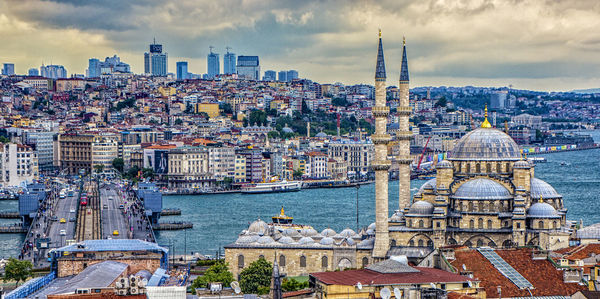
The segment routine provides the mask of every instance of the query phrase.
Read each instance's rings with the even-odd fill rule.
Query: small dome
[[[375,235],[375,230],[373,229],[367,229],[365,233],[367,234],[365,235]]]
[[[320,240],[319,244],[324,245],[333,245],[334,243],[334,239],[330,237],[324,237],[324,238]]]
[[[297,242],[300,244],[304,245],[311,244],[315,243],[313,239],[309,237],[303,237]]]
[[[352,246],[356,244],[356,242],[351,238],[346,238],[345,241],[348,245]]]
[[[514,163],[513,168],[522,169],[530,169],[531,167],[531,166],[528,161],[522,160],[520,161],[516,161],[518,162]]]
[[[335,235],[336,235],[336,233],[333,229],[329,228],[325,229],[321,232],[322,237],[323,236],[324,237],[331,237]]]
[[[555,209],[550,205],[546,203],[539,202],[532,205],[531,206],[527,211],[527,217],[536,218],[558,218],[560,217]]]
[[[453,167],[452,163],[451,162],[447,160],[443,160],[436,165],[436,169],[452,169]]]
[[[513,214],[518,215],[523,215],[525,214],[525,210],[524,209],[520,207],[517,207],[513,209]]]
[[[376,223],[374,222],[372,223],[366,228],[374,230],[376,229]]]
[[[449,154],[449,160],[471,160],[514,161],[521,160],[522,158],[519,147],[511,137],[502,131],[492,128],[479,128],[468,133],[459,140],[457,142],[453,149]]]
[[[337,234],[332,237],[334,240],[340,240],[345,238],[345,237],[339,234]]]
[[[285,244],[289,244],[294,243],[294,241],[291,237],[287,236],[285,236],[278,239],[279,244],[280,243]]]
[[[302,236],[306,236],[310,237],[315,236],[318,234],[320,234],[313,228],[305,228],[301,230],[300,233]]]
[[[251,223],[248,229],[248,233],[251,233],[263,235],[268,231],[268,224],[260,219],[257,220]]]
[[[499,183],[489,179],[483,178],[476,179],[470,180],[463,184],[458,188],[453,196],[455,198],[465,199],[484,200],[493,200],[508,199],[512,198],[512,196],[508,189]]]
[[[300,236],[300,232],[297,230],[292,228],[288,228],[284,230],[283,233],[284,236],[296,237]]]
[[[286,126],[283,128],[282,127],[282,131],[285,133],[294,133],[294,130]]]
[[[359,242],[358,245],[360,247],[370,247],[374,246],[374,238],[367,238],[369,239],[365,239]]]
[[[349,228],[347,228],[345,229],[339,233],[342,236],[347,238],[352,237],[357,234],[356,233],[356,232]]]
[[[540,179],[536,178],[532,178],[530,182],[531,182],[531,186],[530,193],[532,200],[538,200],[540,197],[544,199],[563,198],[551,185],[544,181]]]
[[[417,194],[423,194],[425,190],[433,190],[435,193],[437,184],[436,177],[425,182],[420,188],[417,192]]]
[[[413,203],[410,208],[409,210],[409,214],[428,215],[429,215],[433,214],[434,208],[433,204],[430,203],[425,201],[418,201],[414,203]]]
[[[315,135],[317,138],[324,138],[328,136],[327,134],[323,132],[320,132]]]
[[[403,213],[398,210],[390,217],[389,221],[392,222],[401,222],[403,218]]]
[[[241,244],[246,244],[256,242],[259,237],[258,235],[241,235],[236,241],[236,243]]]
[[[268,244],[275,243],[275,241],[269,236],[262,236],[256,241],[260,244]]]

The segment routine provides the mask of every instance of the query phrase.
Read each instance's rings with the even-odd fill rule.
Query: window
[[[390,247],[395,247],[396,245],[396,240],[392,239],[390,242]]]
[[[265,259],[264,256],[265,255],[259,255],[259,257],[257,258],[261,259]]]
[[[368,266],[368,259],[367,257],[363,257],[362,260],[362,265],[363,269],[364,267]]]
[[[476,173],[480,173],[481,171],[481,167],[480,163],[476,163]]]
[[[478,204],[479,208],[479,212],[484,212],[484,202],[482,201],[481,200]]]
[[[521,224],[519,221],[517,224],[517,229],[520,229],[521,228]]]
[[[418,246],[421,247],[425,246],[424,245],[424,244],[423,240],[419,240],[418,242]]]
[[[469,228],[474,229],[474,221],[472,218],[469,223]]]
[[[484,244],[483,240],[479,239],[477,242],[477,247],[483,247],[484,245]]]
[[[506,165],[506,172],[509,173],[510,171],[510,163],[507,162]]]
[[[469,212],[474,212],[474,205],[472,201],[471,200],[468,204],[468,208]]]
[[[544,225],[543,221],[540,220],[538,223],[539,230],[540,229],[544,229]]]
[[[488,229],[492,229],[492,220],[488,220],[487,223],[487,227]]]
[[[481,218],[479,218],[478,221],[478,227],[479,229],[483,229],[484,227],[484,220]]]
[[[423,228],[424,227],[424,223],[423,220],[419,220],[419,228]]]
[[[305,256],[301,256],[300,259],[300,267],[306,267],[306,258]]]
[[[327,256],[323,256],[321,260],[322,266],[323,268],[327,268],[328,266],[328,258]]]
[[[554,229],[558,228],[557,221],[553,221],[553,228],[556,228]]]
[[[414,247],[414,240],[410,240],[409,242],[409,246],[412,247]]]
[[[470,173],[470,169],[471,167],[470,166],[472,165],[468,164],[466,166],[466,173]]]
[[[279,260],[279,266],[285,266],[286,264],[286,257],[284,255],[280,255]]]
[[[243,255],[239,255],[238,258],[238,268],[243,268],[244,266],[244,257]]]
[[[487,173],[491,173],[491,165],[490,163],[486,163],[486,171]]]
[[[427,241],[427,246],[429,247],[433,247],[433,243],[432,240],[428,240],[430,241]]]
[[[436,223],[436,227],[439,228],[441,227],[441,224],[438,220]]]

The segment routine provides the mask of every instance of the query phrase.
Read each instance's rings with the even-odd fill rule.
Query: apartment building
[[[0,144],[0,187],[14,187],[29,183],[38,178],[38,163],[37,156],[31,147],[23,144],[8,143],[6,144]]]
[[[87,173],[91,173],[92,169],[92,145],[95,136],[90,134],[73,134],[70,133],[66,134],[60,134],[57,141],[59,147],[58,154],[59,167],[63,173],[72,175],[77,174],[81,171],[85,171]]]

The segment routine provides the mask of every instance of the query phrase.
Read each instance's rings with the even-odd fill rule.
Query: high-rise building
[[[263,79],[263,81],[275,81],[276,79],[276,72],[272,70],[266,70]]]
[[[283,82],[287,82],[287,71],[282,71],[278,72],[278,81]]]
[[[235,53],[232,53],[228,51],[232,48],[227,47],[227,52],[224,56],[224,67],[223,71],[225,75],[235,74],[236,72],[236,57]]]
[[[181,61],[176,63],[176,70],[177,80],[182,80],[189,79],[188,68],[188,62],[184,61]]]
[[[213,79],[218,75],[220,74],[219,54],[215,53],[212,52],[212,47],[210,47],[210,52],[207,56],[207,74],[209,78],[209,79]]]
[[[14,65],[15,64],[9,63],[5,63],[3,64],[2,75],[8,76],[13,75],[15,74]]]
[[[287,81],[290,82],[294,80],[294,79],[298,79],[299,75],[297,71],[295,70],[291,70],[287,71]]]
[[[40,73],[42,77],[50,78],[52,79],[67,78],[67,72],[63,65],[50,65],[44,66],[43,64],[40,68]]]
[[[106,57],[103,62],[96,58],[91,58],[88,65],[87,76],[91,78],[99,77],[103,74],[110,74],[115,72],[126,73],[130,73],[130,65],[121,61],[117,54],[112,57]]]
[[[88,66],[87,75],[89,78],[93,78],[100,77],[100,63],[99,59],[95,58],[90,58],[88,62]]]
[[[39,76],[39,70],[35,68],[30,68],[28,71],[28,75],[31,76]]]
[[[251,80],[260,80],[260,73],[259,56],[238,56],[237,63],[237,73],[240,78]]]
[[[508,91],[506,90],[502,90],[494,92],[493,92],[490,97],[490,108],[493,109],[502,109],[506,108],[507,104]]]
[[[162,53],[162,45],[158,44],[154,41],[149,47],[150,52],[146,52],[144,55],[144,71],[146,74],[150,74],[154,76],[166,76],[168,68],[168,53]]]

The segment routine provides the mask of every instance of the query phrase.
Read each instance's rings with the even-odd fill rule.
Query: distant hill
[[[582,94],[587,94],[600,93],[600,88],[594,88],[592,89],[588,89],[574,90],[571,92]]]

